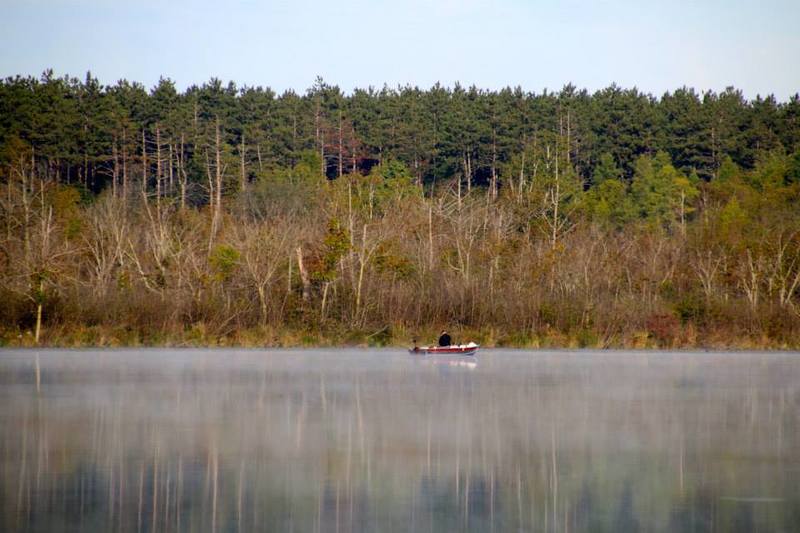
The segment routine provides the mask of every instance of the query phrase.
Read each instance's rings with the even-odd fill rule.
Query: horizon
[[[51,67],[58,76],[83,77],[88,70],[106,87],[124,79],[152,89],[162,76],[171,79],[179,91],[215,78],[244,87],[269,87],[278,94],[291,90],[301,95],[318,76],[335,83],[347,95],[358,89],[413,86],[425,90],[435,85],[474,87],[492,91],[520,86],[526,93],[557,92],[570,84],[591,94],[614,85],[658,97],[686,86],[701,94],[737,88],[747,100],[772,96],[783,103],[800,92],[800,71],[794,64],[800,43],[793,21],[800,19],[800,4],[782,0],[772,0],[767,3],[711,1],[699,6],[687,1],[643,7],[629,0],[617,0],[581,6],[574,2],[553,6],[515,0],[489,1],[409,0],[401,4],[351,0],[331,6],[317,0],[257,3],[245,0],[222,6],[208,0],[191,4],[182,0],[164,6],[152,0],[120,4],[102,0],[9,1],[6,18],[0,24],[0,45],[20,52],[0,57],[0,77],[37,76]]]
[[[579,86],[572,82],[564,83],[560,88],[546,87],[537,90],[519,85],[487,88],[474,84],[465,84],[457,80],[446,84],[438,81],[426,86],[410,83],[392,85],[385,83],[379,85],[357,86],[347,90],[336,82],[317,76],[314,81],[304,88],[290,87],[279,91],[268,84],[240,84],[236,79],[224,79],[211,75],[203,81],[191,82],[185,85],[180,85],[170,76],[162,74],[155,83],[149,85],[136,79],[120,78],[111,82],[99,78],[93,71],[89,70],[80,75],[58,72],[53,69],[46,69],[37,75],[28,73],[3,76],[1,81],[13,80],[18,77],[34,79],[41,83],[50,71],[52,79],[69,80],[84,83],[88,75],[104,89],[111,88],[122,83],[141,86],[149,93],[156,89],[162,80],[173,84],[179,95],[193,88],[198,88],[217,80],[223,88],[234,83],[238,95],[244,90],[252,89],[273,91],[276,97],[289,93],[304,96],[311,91],[318,80],[333,88],[338,88],[344,97],[351,97],[355,91],[399,91],[410,89],[426,92],[438,86],[450,92],[459,87],[468,91],[474,88],[480,91],[490,92],[513,91],[520,90],[524,95],[538,96],[546,94],[557,95],[571,86],[576,93],[586,92],[589,96],[614,88],[624,92],[630,91],[659,100],[664,96],[673,94],[681,90],[692,92],[700,97],[707,94],[720,95],[730,90],[741,93],[745,101],[749,102],[773,98],[778,104],[784,104],[794,99],[800,98],[800,89],[783,98],[773,93],[757,94],[749,97],[740,87],[730,85],[720,89],[703,89],[685,84],[657,93],[645,90],[636,86],[624,86],[613,81],[608,85],[592,89]]]

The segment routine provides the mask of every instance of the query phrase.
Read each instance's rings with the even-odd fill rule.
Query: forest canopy
[[[568,85],[558,92],[455,87],[356,89],[350,95],[320,79],[303,94],[211,81],[179,91],[169,78],[150,89],[124,80],[106,87],[88,73],[83,81],[47,72],[40,77],[14,77],[0,81],[0,174],[2,181],[0,324],[5,342],[47,341],[53,343],[208,342],[268,343],[395,342],[448,325],[483,342],[517,345],[800,345],[798,304],[800,277],[800,97],[779,103],[773,95],[747,100],[738,89],[700,93],[686,86],[658,97],[615,85],[593,93]]]

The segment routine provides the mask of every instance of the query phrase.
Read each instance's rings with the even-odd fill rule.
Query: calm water
[[[473,365],[438,364],[413,358],[399,350],[308,350],[288,351],[183,350],[0,351],[0,531],[331,531],[800,531],[800,354],[484,351]]]

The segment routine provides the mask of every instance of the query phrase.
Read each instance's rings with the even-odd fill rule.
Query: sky
[[[527,91],[559,90],[568,83],[594,91],[613,84],[659,95],[684,86],[720,92],[730,85],[742,90],[747,98],[772,94],[783,102],[800,90],[800,0],[677,0],[657,2],[644,0],[550,1],[526,0],[136,0],[0,0],[0,76],[39,75],[46,69],[83,78],[88,70],[105,85],[124,78],[152,88],[162,76],[172,79],[180,89],[216,78],[244,85],[305,92],[318,76],[348,92],[355,88],[409,85],[427,88],[437,82],[491,89],[520,86]]]

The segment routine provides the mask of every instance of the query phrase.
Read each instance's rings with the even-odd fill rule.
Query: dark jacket
[[[445,333],[440,336],[440,337],[438,342],[439,346],[450,346],[451,344],[451,338],[449,334]]]

